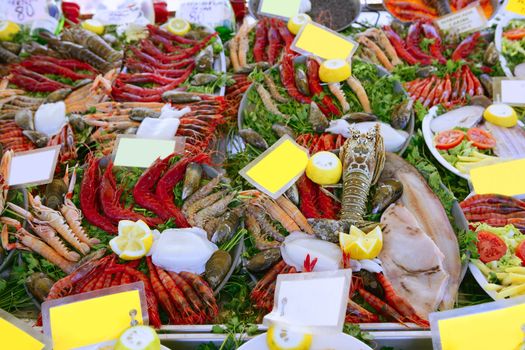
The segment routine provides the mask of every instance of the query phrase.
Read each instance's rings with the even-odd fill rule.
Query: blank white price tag
[[[501,80],[501,102],[514,105],[525,105],[525,80]]]
[[[338,270],[329,272],[315,273],[287,274],[278,276],[273,308],[272,312],[264,317],[264,324],[277,324],[292,326],[296,329],[311,333],[342,332],[350,287],[352,271],[348,270]]]
[[[454,32],[459,34],[463,33],[476,31],[484,28],[487,24],[487,19],[480,5],[475,6],[471,6],[454,13],[441,17],[435,21],[436,23],[441,30],[446,31]]]
[[[25,186],[46,184],[52,181],[59,153],[61,146],[60,145],[19,153],[15,153],[12,159],[9,174],[9,187],[13,186],[20,187]]]
[[[49,16],[47,8],[47,4],[46,0],[0,0],[0,19],[12,21],[13,22],[22,24],[33,21],[37,19],[41,19]]]

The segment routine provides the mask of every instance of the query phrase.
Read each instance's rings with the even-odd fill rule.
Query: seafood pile
[[[417,0],[387,0],[383,4],[391,14],[398,19],[405,22],[410,22],[418,20],[422,20],[430,22],[441,16],[455,12],[471,5],[474,1],[442,0],[427,1]],[[488,0],[480,1],[480,4],[486,17],[490,18],[496,9],[493,6],[493,2]]]
[[[494,227],[502,227],[508,225],[512,225],[523,233],[525,233],[525,202],[511,197],[495,194],[489,194],[485,195],[474,195],[461,202],[460,206],[466,218],[472,227],[476,227],[482,222]]]

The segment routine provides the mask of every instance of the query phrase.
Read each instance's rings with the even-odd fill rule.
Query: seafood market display
[[[473,5],[472,1],[385,0],[384,7],[397,19],[347,26],[361,11],[356,2],[304,1],[301,12],[288,20],[269,16],[238,16],[235,26],[211,28],[166,14],[154,25],[143,15],[133,24],[105,25],[82,14],[70,18],[54,33],[3,20],[0,28],[0,309],[27,314],[40,325],[39,309],[42,302],[136,282],[144,284],[150,326],[159,329],[165,326],[214,325],[213,331],[228,333],[225,348],[232,349],[233,333],[252,331],[274,307],[278,275],[309,273],[329,274],[342,269],[352,269],[352,283],[346,303],[346,330],[368,322],[381,331],[400,327],[428,330],[430,313],[525,295],[525,203],[521,195],[472,193],[471,170],[525,158],[524,103],[501,103],[498,77],[523,77],[525,28],[523,19],[509,17],[496,25],[458,34],[441,30],[434,20]],[[299,173],[279,191],[269,190],[246,174],[284,144],[307,153]],[[351,57],[323,59],[291,45],[307,22],[324,24],[357,44]],[[34,169],[17,169],[22,155],[37,157],[49,146],[60,150],[48,181],[19,187],[13,179]],[[478,2],[488,18],[502,9],[489,0]],[[279,164],[266,175],[278,180],[285,177],[287,164]],[[123,166],[122,157],[143,161],[143,167]],[[139,330],[132,327],[121,342],[133,343]],[[126,153],[135,140],[147,145]],[[65,5],[64,14],[71,16],[73,5]],[[167,331],[187,332],[186,328],[163,328]]]

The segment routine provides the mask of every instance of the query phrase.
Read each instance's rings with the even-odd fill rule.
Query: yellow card
[[[289,136],[285,135],[270,148],[240,171],[240,174],[259,190],[267,194],[273,198],[277,198],[283,193],[301,176],[305,169],[308,161],[308,151],[296,143]]]
[[[4,319],[0,317],[0,337],[2,344],[2,349],[13,349],[36,350],[42,350],[45,346],[45,344],[36,339],[18,327]]]
[[[521,303],[516,305],[491,311],[471,314],[463,316],[440,319],[437,323],[439,330],[440,341],[442,350],[489,350],[498,349],[521,350],[525,335],[522,329],[525,325],[525,304]]]
[[[116,146],[115,147],[114,165],[117,166],[132,167],[147,168],[158,158],[164,158],[175,152],[182,152],[184,148],[184,138],[178,137],[170,140],[162,139],[153,139],[141,138],[130,135],[123,135],[118,137]]]
[[[130,311],[136,310],[135,318],[139,324],[143,324],[142,310],[146,309],[145,305],[144,290],[142,282],[123,286],[113,287],[102,290],[59,299],[44,303],[43,310],[44,331],[52,338],[54,350],[67,350],[117,339],[124,330],[130,327],[131,318]]]
[[[507,5],[505,9],[510,12],[512,12],[520,15],[525,16],[525,0],[508,0],[508,1]]]
[[[492,194],[490,193],[512,196],[525,194],[525,183],[524,179],[525,169],[525,158],[499,163],[488,166],[475,168],[470,171],[470,175],[474,190],[478,194]]]
[[[358,47],[358,43],[335,32],[319,24],[311,22],[303,26],[303,27],[294,40],[291,47],[295,51],[305,55],[312,54],[323,59],[349,59]]]

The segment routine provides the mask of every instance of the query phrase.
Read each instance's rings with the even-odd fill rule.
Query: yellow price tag
[[[291,47],[295,51],[305,55],[312,54],[323,59],[349,59],[358,47],[358,43],[335,32],[317,23],[309,23],[303,26],[303,27],[294,40]]]
[[[525,0],[508,0],[508,1],[507,5],[505,9],[510,12],[512,12],[520,15],[525,16]]]
[[[44,332],[52,338],[54,350],[68,350],[118,339],[121,333],[130,326],[131,319],[130,312],[135,310],[137,314],[134,318],[139,324],[143,324],[143,306],[146,302],[144,297],[143,284],[139,282],[123,286],[114,287],[55,300],[43,304],[43,312]]]
[[[522,159],[499,163],[487,166],[475,168],[470,171],[470,175],[474,190],[478,194],[500,194],[510,196],[520,195],[525,194],[525,181],[522,180],[525,173],[525,158]]]
[[[283,136],[279,141],[240,171],[240,174],[259,190],[267,194],[273,198],[277,198],[283,193],[301,176],[305,169],[308,161],[308,151],[296,143],[288,136]]]
[[[36,350],[41,350],[45,348],[45,344],[38,340],[28,333],[12,323],[8,321],[2,317],[0,317],[0,338],[2,342],[2,349],[13,349]]]

